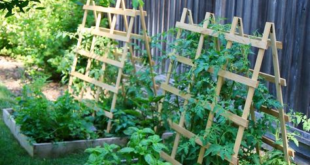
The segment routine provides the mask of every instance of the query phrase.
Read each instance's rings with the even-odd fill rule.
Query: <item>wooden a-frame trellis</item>
[[[283,105],[281,86],[285,86],[286,84],[285,79],[280,78],[280,74],[278,60],[277,48],[282,48],[282,44],[276,40],[274,24],[268,22],[266,24],[262,38],[247,35],[243,33],[242,18],[234,17],[231,28],[230,33],[224,33],[224,36],[227,41],[226,48],[231,48],[232,44],[235,43],[250,45],[259,49],[254,69],[251,78],[246,77],[227,71],[225,65],[218,73],[218,80],[216,88],[216,95],[220,95],[221,88],[225,79],[227,79],[246,85],[248,88],[248,93],[246,98],[242,116],[241,117],[230,112],[226,111],[220,114],[224,116],[238,126],[238,133],[235,141],[234,150],[234,154],[230,160],[226,159],[228,161],[232,164],[238,164],[238,154],[244,131],[248,126],[248,117],[250,112],[251,114],[252,120],[255,120],[255,114],[252,104],[252,100],[255,89],[258,85],[258,77],[261,76],[270,82],[275,83],[277,92],[277,100]],[[184,128],[185,116],[185,112],[183,112],[178,125],[170,121],[169,120],[170,127],[177,132],[175,139],[171,155],[164,152],[160,153],[162,158],[175,165],[182,164],[175,159],[180,138],[182,136],[189,138],[195,138],[195,142],[202,147],[201,148],[197,162],[201,164],[202,163],[205,151],[210,144],[204,145],[202,141],[193,133]],[[208,28],[209,21],[205,21],[202,28],[193,24],[190,10],[184,9],[181,17],[181,21],[176,23],[176,25],[179,29],[176,37],[179,38],[182,30],[186,30],[200,34],[199,44],[197,49],[195,59],[199,58],[202,48],[204,40],[204,36],[218,37],[218,33]],[[283,145],[279,145],[270,139],[264,136],[262,141],[275,148],[284,151],[285,159],[289,164],[290,160],[290,156],[294,156],[294,151],[288,147],[287,137],[285,123],[289,120],[283,109],[279,109],[278,111],[262,106],[260,110],[279,119],[280,121]],[[183,106],[185,106],[191,97],[190,92],[190,84],[188,87],[186,92],[182,91],[170,85],[169,82],[173,66],[173,62],[171,60],[165,82],[161,84],[161,88],[165,91],[186,99]],[[271,47],[273,59],[274,76],[260,72],[263,57],[269,46]],[[190,66],[195,67],[192,59],[176,55],[174,51],[171,55],[175,56],[175,60],[179,62]],[[216,103],[216,102],[208,103],[211,108],[206,128],[206,130],[212,126],[214,116],[213,109]],[[207,13],[205,19],[206,20],[214,19],[214,15],[210,13]],[[186,15],[189,15],[189,24],[185,24]],[[159,111],[161,111],[163,105],[159,105]],[[257,145],[257,151],[260,155],[260,149]],[[210,68],[208,71],[212,73],[214,69]],[[236,33],[237,26],[239,33]]]
[[[96,92],[95,100],[98,101],[99,97],[103,90],[108,91],[113,93],[113,97],[110,110],[104,110],[105,116],[112,120],[113,116],[112,110],[115,109],[117,99],[117,95],[120,88],[124,89],[124,83],[121,87],[122,77],[127,76],[122,73],[127,59],[128,49],[130,54],[130,61],[134,68],[133,72],[136,73],[136,68],[135,61],[141,61],[141,59],[134,56],[133,50],[130,44],[132,38],[142,39],[145,43],[146,52],[148,56],[150,72],[153,73],[152,63],[153,63],[151,56],[149,43],[151,38],[147,35],[147,31],[145,21],[146,12],[143,10],[142,6],[137,10],[126,9],[124,0],[117,0],[115,7],[108,7],[96,6],[94,2],[90,5],[90,0],[87,0],[87,4],[83,6],[84,12],[83,20],[81,25],[79,28],[80,32],[89,32],[93,36],[90,51],[85,50],[81,48],[83,36],[82,34],[79,35],[76,52],[71,70],[69,82],[69,92],[73,94],[72,86],[74,77],[83,81],[83,83],[89,83],[95,85],[98,89]],[[117,41],[123,42],[122,52],[113,52],[114,56],[119,58],[120,61],[108,58],[108,51],[103,56],[99,55],[94,52],[97,37],[105,37]],[[99,80],[89,77],[91,65],[93,61],[98,61],[102,62],[102,70],[105,71],[107,64],[118,68],[117,78],[115,84],[108,84],[104,82],[104,75],[100,76]],[[79,56],[88,58],[85,74],[82,74],[75,71]],[[88,11],[93,11],[96,22],[96,27],[88,28],[85,27]],[[140,20],[142,27],[143,35],[132,33],[134,21],[137,16],[140,16]],[[123,16],[125,28],[125,31],[121,31],[115,30],[117,15]],[[108,15],[108,17],[110,28],[104,28],[99,26],[104,12]],[[79,96],[75,96],[78,100],[82,100],[85,89],[85,84],[80,91]],[[154,94],[156,94],[156,86],[154,76],[151,75],[153,86]],[[107,132],[109,132],[111,128],[111,120],[108,121]],[[128,21],[127,16],[131,19]]]

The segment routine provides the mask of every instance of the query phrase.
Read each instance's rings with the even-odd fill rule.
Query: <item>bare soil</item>
[[[29,83],[30,81],[29,77],[25,72],[25,68],[22,62],[7,56],[0,56],[0,83],[7,87],[15,96],[19,96],[21,94],[21,90],[24,84]],[[49,100],[56,100],[67,88],[67,86],[62,85],[58,82],[49,82],[43,90],[43,92]]]

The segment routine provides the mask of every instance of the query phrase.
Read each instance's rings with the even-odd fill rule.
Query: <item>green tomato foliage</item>
[[[242,114],[248,89],[245,85],[226,79],[223,84],[220,95],[216,95],[215,91],[218,80],[217,74],[221,69],[225,69],[229,71],[244,76],[249,77],[253,74],[248,70],[252,67],[248,57],[256,52],[249,45],[245,45],[234,43],[231,48],[226,48],[227,41],[222,32],[229,32],[230,24],[221,25],[217,21],[208,26],[218,33],[218,38],[205,36],[203,48],[200,57],[195,59],[197,49],[200,36],[199,34],[183,30],[179,39],[174,38],[178,29],[172,29],[162,34],[152,37],[152,46],[162,51],[163,55],[162,59],[166,61],[172,60],[174,66],[171,73],[172,81],[171,85],[181,90],[183,94],[190,94],[193,99],[189,99],[185,106],[183,106],[185,100],[180,97],[169,94],[165,94],[161,116],[164,122],[169,118],[178,124],[181,114],[185,112],[185,128],[198,136],[192,139],[182,138],[178,149],[177,160],[181,160],[181,164],[195,164],[197,159],[200,148],[195,142],[195,138],[199,138],[205,145],[209,144],[204,156],[204,160],[205,164],[230,164],[224,159],[231,159],[231,155],[234,154],[233,150],[238,130],[227,118],[221,115],[228,111],[234,114],[241,116]],[[268,133],[273,135],[277,144],[281,144],[279,120],[271,116],[260,112],[260,108],[264,106],[268,108],[279,109],[284,108],[269,92],[265,81],[259,77],[260,82],[254,93],[253,101],[253,105],[260,117],[256,117],[256,122],[250,120],[248,128],[245,130],[238,155],[241,164],[261,164],[259,156],[255,151],[257,145],[261,147],[262,141],[262,137]],[[273,150],[266,157],[264,164],[270,164],[284,162],[284,153],[277,150]],[[182,65],[175,60],[175,54],[181,56],[194,59],[195,68]],[[214,118],[212,127],[205,129],[210,112],[216,112]],[[162,45],[167,45],[168,53],[164,51]],[[209,103],[214,102],[218,100],[213,109]],[[294,140],[294,135],[289,135],[288,139]],[[190,92],[186,91],[190,84]],[[167,129],[169,129],[168,124],[165,122]],[[304,117],[296,119],[300,121]],[[169,146],[170,150],[173,146]]]

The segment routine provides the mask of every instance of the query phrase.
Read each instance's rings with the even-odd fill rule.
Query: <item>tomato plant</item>
[[[238,130],[226,117],[219,115],[228,111],[234,114],[241,115],[247,94],[248,87],[239,83],[226,79],[222,87],[220,95],[215,94],[216,85],[218,80],[217,74],[224,65],[226,70],[243,76],[250,77],[252,73],[250,72],[251,64],[248,57],[254,54],[250,45],[245,45],[234,43],[231,48],[226,48],[227,41],[222,32],[229,32],[230,24],[222,25],[218,23],[214,23],[208,27],[220,33],[217,39],[209,36],[204,37],[204,43],[202,52],[199,58],[194,61],[195,67],[187,67],[176,61],[174,56],[171,51],[178,55],[189,58],[194,59],[197,50],[200,34],[183,30],[179,39],[174,38],[176,33],[177,29],[172,29],[166,33],[154,37],[152,46],[162,49],[162,43],[167,40],[173,38],[173,42],[167,43],[169,52],[163,52],[165,60],[171,60],[174,64],[172,71],[172,81],[171,85],[191,95],[191,99],[189,99],[187,105],[183,106],[185,100],[180,97],[167,93],[163,104],[162,115],[163,120],[172,119],[175,123],[180,120],[181,113],[185,112],[185,128],[198,135],[192,139],[181,138],[177,153],[177,159],[183,164],[195,164],[197,159],[200,148],[195,142],[195,138],[199,138],[204,144],[210,144],[204,155],[204,160],[205,164],[228,164],[225,158],[231,159],[231,155],[234,154],[233,150]],[[245,130],[243,138],[238,155],[241,164],[261,164],[259,156],[255,151],[255,147],[263,144],[262,137],[268,133],[272,134],[276,140],[276,143],[281,144],[279,121],[274,117],[259,111],[262,105],[270,108],[277,109],[284,108],[269,92],[264,80],[260,77],[260,85],[256,88],[253,100],[253,104],[257,111],[260,117],[255,122],[250,120],[248,129]],[[272,164],[275,162],[284,162],[284,154],[275,149],[265,155],[264,164]],[[216,112],[212,127],[205,129],[210,112]],[[219,100],[212,109],[209,103],[213,102],[217,99]],[[190,84],[191,90],[186,92],[186,89]],[[294,141],[294,137],[289,135],[288,138]],[[213,73],[208,70],[213,67]],[[179,73],[182,68],[183,72]]]

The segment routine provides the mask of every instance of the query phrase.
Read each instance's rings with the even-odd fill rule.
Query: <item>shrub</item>
[[[5,54],[15,56],[21,56],[24,61],[31,66],[34,65],[44,69],[44,72],[51,74],[55,77],[60,77],[60,72],[57,68],[66,50],[73,44],[75,44],[75,40],[70,39],[64,32],[76,32],[78,25],[81,21],[83,11],[79,5],[69,0],[41,0],[41,6],[44,6],[44,9],[40,10],[31,7],[32,3],[31,2],[28,9],[29,11],[24,13],[20,12],[10,17],[4,18],[5,13],[4,11],[0,12],[1,19],[0,22],[0,44],[1,54]]]

